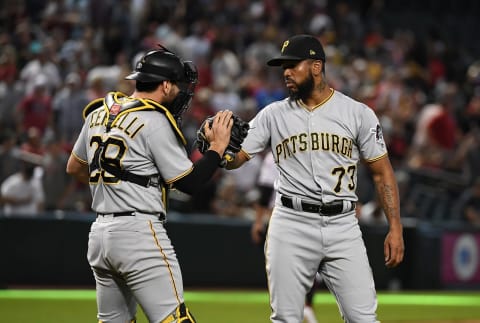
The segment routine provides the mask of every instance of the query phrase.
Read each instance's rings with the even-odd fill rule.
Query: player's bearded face
[[[289,87],[288,89],[290,98],[294,100],[306,100],[312,94],[314,87],[314,81],[312,73],[310,72],[305,79],[301,82],[297,83],[290,79],[289,78],[289,82],[293,83],[296,85],[293,87]]]

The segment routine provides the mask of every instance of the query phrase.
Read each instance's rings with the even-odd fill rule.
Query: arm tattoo
[[[379,192],[382,202],[385,214],[387,217],[389,221],[394,218],[398,216],[398,213],[395,196],[395,189],[389,184],[384,184],[379,187]]]

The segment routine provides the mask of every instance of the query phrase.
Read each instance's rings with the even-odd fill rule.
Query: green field
[[[0,290],[0,322],[17,323],[75,323],[96,322],[95,294],[93,290]],[[408,292],[394,293],[384,293],[380,292],[378,296],[378,315],[381,322],[402,323],[408,322],[439,323],[461,322],[466,323],[480,323],[480,292],[439,292],[417,293]],[[267,293],[262,291],[185,291],[185,300],[199,323],[268,323],[269,309]],[[314,301],[316,313],[320,323],[341,323],[336,304],[332,296],[324,291],[316,293]],[[139,310],[138,323],[148,323],[143,313]]]

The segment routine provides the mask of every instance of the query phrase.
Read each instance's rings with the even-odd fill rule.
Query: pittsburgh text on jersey
[[[353,142],[352,138],[343,137],[335,134],[325,133],[321,132],[321,133],[314,132],[309,134],[305,133],[298,134],[285,139],[280,143],[275,146],[276,159],[277,161],[281,158],[286,159],[296,153],[308,150],[314,151],[318,150],[329,151],[352,158]]]

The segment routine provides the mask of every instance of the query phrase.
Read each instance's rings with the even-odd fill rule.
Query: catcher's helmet
[[[184,70],[183,63],[180,58],[171,52],[161,49],[163,50],[152,50],[145,54],[136,64],[134,71],[126,77],[126,79],[149,83],[152,82],[159,82],[167,80],[176,81],[183,80],[185,75]]]
[[[195,65],[189,61],[182,61],[177,55],[160,45],[161,49],[150,51],[143,56],[137,63],[134,71],[125,78],[127,79],[147,83],[159,82],[168,80],[176,83],[181,90],[173,102],[169,103],[163,103],[178,121],[181,115],[188,107],[194,94],[194,89],[198,80],[198,73]]]

